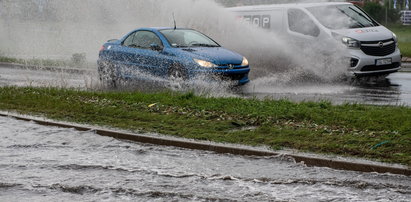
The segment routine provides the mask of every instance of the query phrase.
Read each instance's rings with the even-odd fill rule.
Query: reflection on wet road
[[[280,157],[264,158],[235,156],[161,146],[121,141],[112,138],[99,136],[91,132],[83,132],[55,127],[48,127],[4,117],[0,117],[0,201],[128,201],[144,201],[151,200],[166,201],[175,200],[190,201],[229,200],[248,201],[289,200],[304,201],[408,201],[411,197],[411,178],[399,175],[342,171],[325,168],[308,167]]]
[[[266,79],[258,79],[249,85],[244,92],[244,96],[251,97],[279,99],[285,98],[295,101],[318,101],[322,100],[329,101],[336,104],[349,103],[360,103],[384,105],[411,105],[411,73],[406,73],[400,72],[389,75],[387,78],[364,78],[353,80],[329,83],[325,82],[324,83],[309,81],[289,81],[285,82],[276,80],[274,82]]]
[[[411,106],[411,73],[398,72],[390,75],[385,79],[367,79],[332,82],[321,82],[314,80],[296,80],[279,75],[275,75],[265,78],[255,78],[248,84],[240,88],[238,92],[232,92],[228,89],[223,89],[218,83],[212,84],[208,84],[203,81],[199,81],[198,87],[194,87],[194,91],[210,94],[214,96],[238,96],[279,99],[286,98],[295,101],[311,101],[326,100],[336,104],[347,103],[361,103],[385,105],[407,105]],[[0,86],[12,85],[23,86],[45,86],[70,87],[84,89],[93,89],[100,87],[95,68],[79,73],[70,73],[62,71],[49,71],[11,68],[6,65],[0,65]],[[195,82],[189,86],[195,86]]]
[[[39,69],[35,70],[28,68],[18,68],[4,64],[0,64],[0,86],[33,86],[56,87],[60,87],[83,88],[91,88],[94,86],[98,85],[98,82],[96,70],[92,71],[76,72],[68,72],[57,69],[56,71],[50,71]]]

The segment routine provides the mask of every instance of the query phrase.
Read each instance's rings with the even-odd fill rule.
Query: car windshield
[[[322,6],[307,8],[315,17],[322,25],[330,29],[347,29],[358,28],[379,26],[380,25],[367,15],[367,14],[357,7],[353,5],[334,5],[330,6]]]
[[[219,47],[220,45],[215,42],[211,39],[203,34],[194,30],[172,29],[168,29],[166,30],[162,30],[160,31],[166,38],[172,47]]]

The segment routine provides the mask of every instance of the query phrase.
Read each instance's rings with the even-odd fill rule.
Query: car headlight
[[[249,64],[248,60],[244,57],[243,58],[241,65],[242,66],[248,66]]]
[[[395,33],[392,33],[393,38],[396,44],[398,43],[398,39]]]
[[[392,33],[393,37],[396,43],[398,40],[397,35],[394,33]]]
[[[196,63],[202,67],[213,68],[218,66],[213,63],[208,61],[196,59],[193,59]]]
[[[342,37],[342,42],[350,48],[360,48],[361,44],[360,41],[357,40],[349,37]]]

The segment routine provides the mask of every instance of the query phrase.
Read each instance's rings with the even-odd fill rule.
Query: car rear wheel
[[[110,63],[106,62],[98,65],[98,71],[100,82],[105,86],[111,88],[115,88],[117,85],[116,75],[115,72],[114,65]]]

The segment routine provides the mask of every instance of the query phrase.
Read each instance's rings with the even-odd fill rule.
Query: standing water
[[[221,200],[246,201],[390,201],[408,201],[411,197],[411,178],[407,176],[334,170],[327,168],[308,167],[280,157],[263,158],[257,157],[247,157],[161,146],[123,141],[97,135],[92,132],[81,132],[70,129],[43,126],[0,116],[0,201],[145,201],[149,200],[166,201],[176,200],[181,201],[217,201]]]

